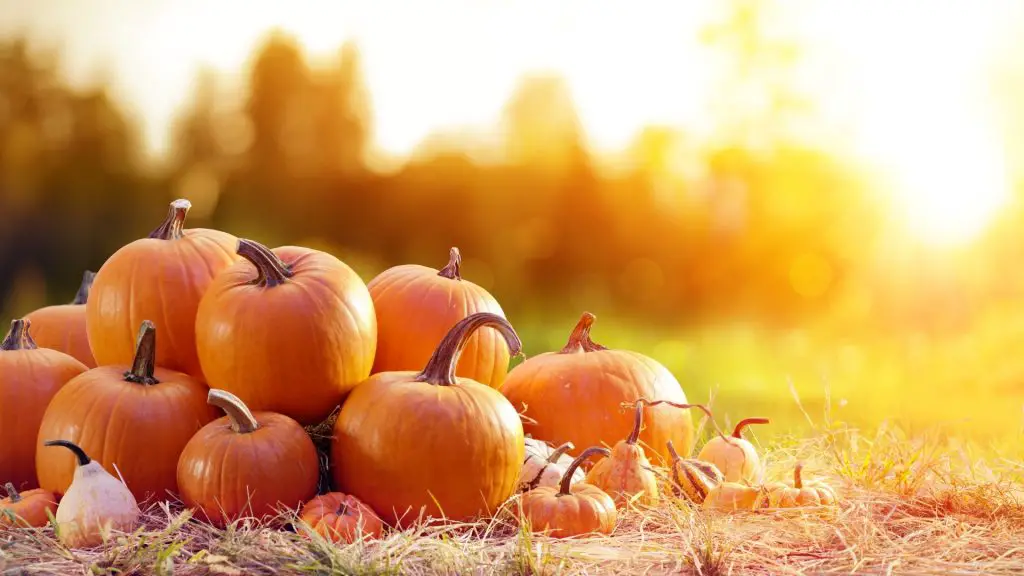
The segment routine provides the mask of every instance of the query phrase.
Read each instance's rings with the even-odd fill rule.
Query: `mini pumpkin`
[[[557,486],[540,486],[530,490],[523,495],[520,502],[520,519],[528,523],[532,532],[546,532],[551,536],[561,538],[593,533],[610,534],[614,529],[617,519],[616,505],[612,498],[600,488],[586,482],[572,483],[572,478],[582,462],[594,454],[602,454],[607,457],[611,453],[607,448],[591,447],[583,451],[567,468]]]
[[[741,436],[744,428],[752,424],[767,424],[771,422],[766,418],[747,418],[737,423],[731,437],[717,436],[709,440],[704,446],[698,455],[698,459],[715,465],[723,474],[728,482],[744,482],[750,484],[761,482],[762,468],[756,448],[748,441]]]
[[[802,478],[803,462],[795,464],[794,473],[794,478],[792,486],[782,483],[774,483],[767,486],[769,497],[769,505],[774,508],[798,507],[805,506],[826,506],[834,504],[837,500],[836,494],[832,487],[818,481],[804,482]]]
[[[756,510],[768,506],[768,491],[762,486],[754,486],[733,482],[723,482],[709,491],[702,505],[703,509],[712,509],[724,511]]]
[[[93,271],[85,271],[78,292],[71,303],[43,307],[28,314],[25,318],[31,321],[34,340],[38,346],[60,351],[73,356],[89,368],[93,368],[97,365],[89,345],[86,324],[86,304],[95,275]]]
[[[715,465],[696,459],[684,459],[680,457],[670,440],[667,447],[672,457],[672,461],[670,465],[670,479],[673,492],[676,496],[683,496],[697,504],[701,504],[713,488],[725,481],[724,477]]]
[[[352,543],[363,538],[379,539],[383,533],[383,523],[373,510],[353,496],[337,492],[332,492],[315,497],[304,505],[299,515],[301,521],[305,523],[314,531],[330,541]]]
[[[9,482],[4,485],[8,497],[0,500],[0,528],[13,526],[22,527],[43,527],[49,523],[49,514],[54,514],[57,507],[57,498],[52,492],[39,488],[19,493],[13,484]]]
[[[574,448],[573,443],[565,443],[558,447],[552,449],[544,443],[527,437],[526,442],[526,454],[519,480],[519,491],[526,491],[540,486],[557,486],[569,464],[575,460],[566,453]],[[573,483],[581,481],[585,478],[584,471],[578,468],[570,479]]]

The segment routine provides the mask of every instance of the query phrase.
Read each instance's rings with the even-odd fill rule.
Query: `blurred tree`
[[[346,42],[340,51],[337,65],[323,73],[317,83],[317,114],[315,136],[320,169],[325,172],[346,175],[358,174],[364,170],[368,148],[372,135],[371,121],[372,113],[369,94],[364,79],[360,52],[354,42]]]

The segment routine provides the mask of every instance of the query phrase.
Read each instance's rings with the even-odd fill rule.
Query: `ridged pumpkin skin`
[[[86,271],[76,297],[70,304],[52,305],[35,310],[24,317],[32,323],[32,336],[38,346],[63,352],[74,357],[89,368],[93,368],[97,365],[89,345],[86,324],[86,304],[95,273]]]
[[[88,341],[98,365],[131,364],[133,356],[135,332],[143,320],[151,320],[161,332],[156,361],[163,368],[183,372],[205,382],[197,354],[195,336],[195,318],[200,300],[215,275],[235,261],[236,237],[220,231],[205,229],[183,229],[185,218],[190,206],[188,200],[177,200],[171,204],[170,212],[164,223],[146,238],[136,240],[122,247],[109,257],[96,274],[86,307]]]
[[[8,482],[4,486],[8,496],[0,501],[0,529],[13,526],[20,527],[45,527],[49,522],[47,511],[51,514],[55,514],[57,509],[57,497],[51,492],[37,488],[19,493],[12,483]]]
[[[717,467],[711,463],[692,458],[684,459],[680,457],[671,442],[667,445],[672,458],[669,472],[669,482],[672,492],[677,496],[682,496],[699,505],[705,500],[709,492],[716,486],[725,482],[725,478]]]
[[[383,523],[373,510],[353,496],[337,492],[331,492],[316,497],[305,504],[299,514],[300,520],[306,523],[311,529],[330,541],[336,542],[351,543],[364,538],[372,539],[380,538],[384,529]]]
[[[460,276],[461,256],[457,248],[451,248],[449,264],[441,270],[414,264],[396,266],[382,272],[368,284],[378,320],[378,344],[372,372],[414,371],[422,368],[431,356],[437,344],[457,322],[475,313],[488,312],[504,318],[504,312],[496,299],[483,288]],[[470,337],[458,363],[456,375],[496,388],[500,386],[507,374],[510,355],[500,336],[492,331],[480,331]]]
[[[542,354],[529,358],[510,372],[500,390],[518,410],[531,420],[524,423],[525,432],[554,445],[571,442],[577,446],[613,445],[630,434],[633,424],[632,414],[619,409],[622,403],[632,404],[639,398],[652,398],[686,404],[687,398],[679,383],[667,369],[655,360],[636,352],[608,349],[590,340],[589,333],[595,317],[585,312],[562,351]],[[645,407],[644,420],[646,425],[638,440],[657,465],[670,460],[665,445],[670,440],[685,453],[691,451],[694,440],[694,427],[690,415],[667,406]]]
[[[568,537],[593,533],[610,534],[614,529],[617,519],[617,512],[615,504],[611,497],[599,488],[585,482],[571,484],[571,479],[583,460],[595,453],[610,454],[606,448],[592,447],[585,450],[569,465],[558,486],[540,486],[525,493],[522,497],[520,505],[520,518],[524,521],[528,521],[532,532],[547,533],[553,537]]]
[[[816,481],[804,482],[802,476],[803,463],[797,463],[794,472],[794,482],[790,485],[779,482],[764,486],[768,493],[769,507],[780,508],[810,506],[827,506],[835,504],[837,497],[835,491],[829,485]]]
[[[372,300],[364,282],[351,268],[331,254],[312,249],[288,246],[270,250],[255,242],[242,239],[237,250],[243,258],[222,272],[212,282],[201,302],[196,317],[196,332],[200,360],[209,386],[236,394],[251,410],[276,412],[291,417],[306,426],[325,420],[352,388],[370,376],[376,345],[377,325]]]
[[[122,478],[138,502],[163,500],[177,493],[176,470],[178,458],[185,445],[198,430],[216,417],[216,412],[206,404],[206,387],[190,375],[153,366],[153,358],[157,343],[156,330],[151,323],[143,322],[136,357],[131,365],[100,366],[74,378],[56,394],[44,414],[35,445],[38,476],[41,486],[58,494],[65,494],[73,480],[76,468],[75,457],[69,451],[48,449],[42,442],[54,438],[70,441],[79,446],[113,476]]]
[[[454,375],[460,349],[473,331],[485,325],[497,328],[515,353],[522,347],[516,334],[502,317],[482,312],[468,317],[456,324],[440,344],[422,372],[387,372],[374,375],[354,389],[344,404],[335,425],[332,447],[333,473],[336,489],[361,499],[391,525],[415,521],[423,507],[430,518],[444,516],[453,521],[465,521],[492,513],[515,492],[524,456],[524,437],[520,417],[504,397],[491,387]]]
[[[66,383],[86,371],[87,367],[73,357],[55,350],[37,347],[30,334],[31,322],[25,319],[12,320],[10,331],[0,345],[0,482],[10,482],[18,491],[39,487],[36,470],[36,440],[44,414],[51,400]]]

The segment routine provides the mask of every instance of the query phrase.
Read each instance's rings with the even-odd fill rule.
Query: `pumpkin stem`
[[[462,260],[460,250],[456,247],[450,247],[449,260],[446,266],[439,271],[438,275],[449,279],[462,280],[460,273]]]
[[[666,404],[677,408],[684,409],[697,408],[704,412],[708,417],[710,421],[715,428],[719,435],[724,436],[714,419],[712,412],[704,405],[700,404],[686,404],[663,400],[652,401],[644,398],[640,398],[635,402],[651,406],[656,406],[662,404]],[[623,402],[622,407],[629,407],[631,404]]]
[[[346,515],[348,512],[349,507],[347,503],[348,502],[342,502],[339,506],[336,512],[337,515],[342,516]]]
[[[753,418],[746,418],[737,423],[732,434],[733,438],[742,438],[742,432],[745,427],[752,424],[769,424],[770,420],[768,418],[758,417]]]
[[[89,293],[95,277],[96,273],[88,270],[83,273],[83,278],[79,288],[74,299],[71,303],[73,305],[83,305],[87,303]]]
[[[7,482],[4,486],[10,500],[13,503],[19,502],[21,500],[21,496],[12,482]]]
[[[553,450],[549,456],[547,460],[548,463],[556,463],[560,457],[570,450],[574,449],[575,445],[571,442],[566,442]]]
[[[3,341],[0,344],[0,350],[7,351],[27,350],[38,349],[29,332],[31,323],[29,319],[18,319],[12,320],[10,329]]]
[[[240,398],[229,392],[218,389],[210,389],[207,403],[223,410],[229,419],[231,428],[233,432],[244,434],[253,432],[261,427],[249,409]]]
[[[673,442],[670,439],[667,443],[667,448],[673,463],[675,463],[681,460],[681,458],[674,446]]]
[[[416,376],[415,380],[437,385],[456,385],[456,368],[462,352],[470,337],[477,329],[487,326],[494,328],[503,336],[511,354],[515,356],[521,354],[522,344],[518,335],[505,318],[492,313],[480,312],[466,317],[453,326],[435,349],[425,368]]]
[[[570,495],[571,481],[573,476],[580,465],[587,459],[594,454],[599,453],[607,457],[612,453],[606,448],[597,446],[593,446],[584,450],[566,469],[560,481],[558,496]]]
[[[803,489],[802,477],[802,473],[803,463],[798,461],[794,469],[794,488],[799,489]]]
[[[149,238],[165,240],[177,240],[183,237],[184,224],[187,214],[191,207],[191,203],[186,199],[178,199],[170,203],[168,214],[162,224],[149,234]]]
[[[590,331],[597,316],[589,312],[584,312],[572,332],[567,343],[560,352],[564,354],[580,352],[578,351],[589,352],[607,350],[606,347],[595,342],[590,337]]]
[[[131,369],[124,373],[124,379],[129,382],[148,385],[158,384],[160,382],[154,376],[156,365],[156,331],[155,326],[150,320],[143,320],[137,338],[136,350]]]
[[[256,267],[259,276],[250,283],[263,287],[272,287],[282,284],[292,277],[293,273],[287,264],[283,261],[267,247],[257,242],[246,239],[239,239],[236,252]]]
[[[52,440],[44,442],[44,446],[59,446],[64,447],[73,452],[77,459],[79,467],[87,465],[92,461],[88,455],[84,451],[81,447],[74,443],[66,440]]]
[[[637,400],[635,404],[635,415],[634,426],[630,434],[626,440],[626,443],[630,445],[635,445],[638,441],[642,426],[644,403],[642,400]]]

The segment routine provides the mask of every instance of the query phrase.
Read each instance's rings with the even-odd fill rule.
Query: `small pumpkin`
[[[373,510],[353,496],[337,492],[332,492],[315,497],[305,504],[299,514],[300,520],[308,525],[313,530],[329,541],[351,543],[364,538],[376,539],[382,536],[384,528],[382,521]]]
[[[450,250],[448,264],[440,270],[416,264],[399,265],[385,270],[368,283],[378,322],[378,342],[372,373],[420,370],[431,356],[436,345],[457,322],[474,313],[488,312],[504,318],[504,313],[498,301],[486,290],[461,276],[462,257],[457,247]],[[507,374],[510,354],[498,335],[483,330],[470,336],[456,368],[456,376],[466,378],[495,388],[499,387]]]
[[[691,458],[684,459],[680,457],[670,440],[667,447],[672,457],[672,461],[670,465],[670,479],[673,492],[676,496],[683,496],[697,504],[702,504],[709,492],[716,486],[725,482],[725,478],[714,464]]]
[[[110,474],[102,465],[91,459],[83,449],[72,442],[64,440],[51,440],[44,443],[46,447],[59,446],[70,450],[77,462],[73,480],[57,507],[55,518],[59,540],[70,548],[82,548],[96,546],[105,543],[112,531],[130,532],[138,525],[141,511],[132,493],[124,483]]]
[[[731,437],[717,436],[709,440],[704,446],[698,455],[698,459],[715,465],[724,475],[728,482],[743,482],[751,484],[760,482],[762,474],[761,463],[756,448],[748,441],[742,437],[743,429],[752,424],[767,424],[771,422],[766,418],[748,418],[740,421],[735,427]]]
[[[17,490],[25,490],[39,486],[36,470],[36,448],[34,444],[47,407],[60,388],[89,368],[69,355],[55,350],[38,347],[30,334],[31,320],[17,319],[11,322],[10,330],[0,344],[0,479],[11,482]]]
[[[712,509],[724,511],[756,510],[768,506],[768,491],[762,486],[751,486],[735,482],[726,481],[716,486],[709,491],[702,505],[703,509]]]
[[[164,335],[156,352],[156,363],[163,368],[184,372],[205,383],[197,352],[195,318],[200,299],[215,275],[236,260],[234,236],[221,231],[197,228],[185,230],[184,225],[191,203],[183,198],[172,202],[166,220],[146,238],[136,240],[120,248],[109,257],[96,274],[86,306],[88,342],[98,365],[130,364],[133,358],[136,328],[143,319],[151,319]]]
[[[72,303],[48,306],[35,310],[24,317],[32,322],[33,338],[38,346],[60,351],[73,356],[89,368],[93,368],[97,365],[89,345],[86,326],[86,302],[96,273],[88,270],[84,272],[81,284]]]
[[[206,387],[187,374],[155,366],[157,340],[156,327],[148,319],[140,325],[135,357],[131,365],[103,365],[75,377],[56,394],[47,408],[38,431],[38,438],[63,438],[78,445],[109,471],[120,474],[138,502],[153,498],[160,501],[177,492],[176,468],[179,455],[192,436],[204,425],[216,418],[216,412],[205,403]],[[78,468],[69,452],[48,450],[41,444],[36,454],[37,472],[41,486],[58,494],[66,493]]]
[[[286,246],[272,250],[252,240],[240,239],[236,251],[243,258],[216,276],[201,301],[196,316],[196,336],[201,364],[210,386],[236,394],[251,410],[276,412],[293,418],[305,426],[324,421],[353,386],[368,378],[375,354],[377,327],[373,304],[365,284],[351,268],[331,254],[309,248]]]
[[[38,488],[20,493],[12,483],[8,482],[4,486],[8,496],[0,501],[0,528],[13,526],[24,527],[44,527],[50,522],[48,514],[54,514],[57,506],[57,498],[52,492]]]
[[[442,340],[422,371],[380,372],[355,388],[345,402],[335,424],[331,451],[336,489],[355,496],[375,510],[389,524],[415,521],[423,510],[426,516],[443,516],[454,521],[466,521],[495,512],[515,491],[524,459],[525,445],[520,415],[496,389],[455,374],[460,354],[475,331],[486,326],[494,327],[503,337],[512,354],[518,354],[522,346],[517,334],[503,317],[490,313],[476,313],[457,322]]]
[[[526,491],[541,486],[557,486],[568,466],[574,459],[566,453],[574,448],[573,443],[565,443],[556,448],[550,448],[544,443],[527,437],[526,442],[526,455],[519,479],[519,491]],[[572,483],[582,481],[585,476],[584,471],[577,468],[571,479]]]
[[[593,533],[610,534],[614,529],[617,519],[616,505],[612,498],[600,488],[586,482],[572,483],[572,478],[582,462],[594,454],[610,455],[610,451],[602,447],[590,447],[583,451],[567,468],[557,486],[541,486],[531,489],[522,496],[520,503],[520,519],[528,523],[532,532],[545,532],[554,537],[568,537]]]
[[[525,410],[524,430],[535,438],[557,445],[567,442],[580,446],[604,445],[609,446],[629,435],[634,419],[618,409],[623,402],[632,404],[637,398],[658,398],[682,404],[687,402],[686,395],[676,379],[664,366],[651,358],[632,351],[608,349],[590,339],[590,331],[596,317],[588,312],[582,315],[563,350],[533,356],[517,366],[509,374],[500,390],[518,410]],[[670,461],[665,445],[670,440],[686,454],[693,448],[694,428],[690,415],[667,406],[645,407],[644,420],[647,424],[638,439],[657,463]]]
[[[819,481],[804,482],[802,478],[803,462],[795,464],[794,473],[794,478],[792,486],[782,483],[773,483],[766,486],[769,496],[769,505],[774,508],[780,508],[810,506],[826,506],[834,504],[837,500],[836,494],[832,487]]]
[[[319,476],[319,461],[315,446],[303,427],[291,417],[271,412],[251,412],[240,399],[227,391],[212,389],[208,391],[208,402],[224,411],[226,415],[206,425],[194,435],[184,448],[177,463],[177,480],[183,503],[198,512],[197,516],[221,528],[242,517],[253,517],[264,520],[277,515],[285,507],[298,509],[303,503],[315,495]]]

